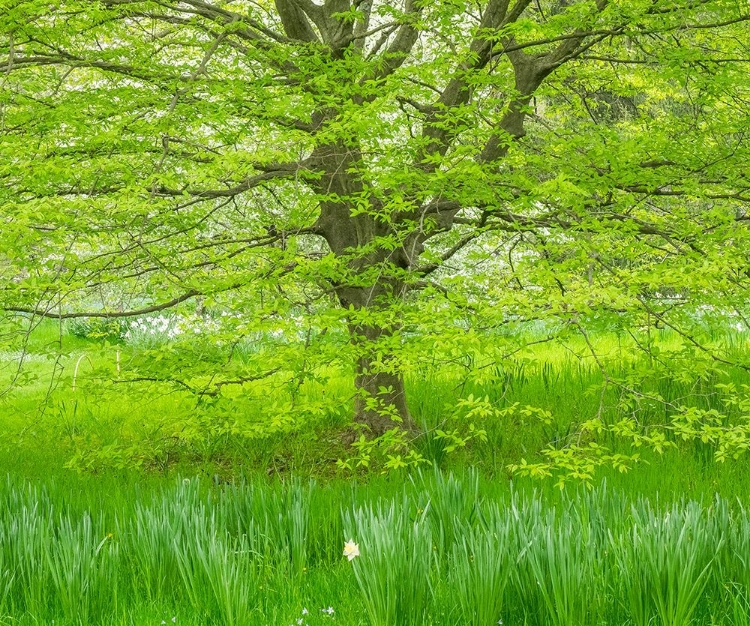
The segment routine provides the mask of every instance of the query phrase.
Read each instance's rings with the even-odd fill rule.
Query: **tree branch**
[[[35,316],[61,320],[66,319],[85,318],[118,318],[135,317],[168,309],[197,296],[204,295],[196,290],[189,290],[183,294],[169,301],[130,311],[121,311],[107,312],[101,311],[81,312],[55,313],[48,310],[35,308],[13,307],[4,307],[3,311],[10,312],[30,314]]]

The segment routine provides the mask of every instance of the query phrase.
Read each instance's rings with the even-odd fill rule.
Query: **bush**
[[[129,327],[128,323],[125,319],[95,318],[81,318],[76,319],[69,323],[68,328],[69,333],[77,337],[88,339],[101,339],[119,341],[123,340]]]

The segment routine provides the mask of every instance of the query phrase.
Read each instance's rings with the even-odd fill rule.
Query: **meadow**
[[[25,339],[23,380],[2,394],[4,427],[0,466],[8,476],[0,488],[0,615],[7,624],[103,625],[190,624],[313,626],[328,624],[386,626],[417,625],[631,626],[750,623],[750,480],[744,455],[716,462],[717,445],[668,434],[662,451],[604,432],[600,444],[638,457],[625,472],[603,465],[586,482],[567,481],[561,491],[553,480],[516,476],[508,467],[523,458],[534,461],[545,446],[564,450],[582,419],[598,414],[611,423],[631,411],[644,427],[666,423],[677,402],[719,411],[727,408],[723,384],[744,385],[750,378],[741,368],[691,379],[669,374],[610,330],[592,336],[609,376],[638,376],[640,393],[666,402],[624,403],[622,387],[603,387],[602,364],[587,356],[581,339],[536,344],[532,328],[524,340],[528,347],[483,378],[462,379],[457,368],[413,374],[409,381],[409,406],[427,433],[413,443],[427,461],[419,467],[387,472],[343,468],[337,461],[351,452],[341,437],[352,392],[345,373],[330,371],[324,383],[312,381],[299,390],[261,380],[229,395],[239,419],[223,427],[219,404],[196,421],[195,396],[163,381],[124,385],[106,381],[154,352],[176,349],[168,323],[144,321],[159,331],[116,340],[45,322]],[[253,431],[261,404],[282,403],[292,392],[344,408],[267,434]],[[487,440],[472,439],[455,450],[436,431],[445,427],[447,408],[472,395],[504,410],[481,419]],[[744,332],[712,331],[713,339],[742,358],[747,352]],[[658,340],[662,353],[684,351],[680,338],[663,329]],[[19,352],[3,353],[5,385],[18,375]],[[512,409],[523,404],[540,408],[539,414]],[[264,348],[256,345],[242,358],[251,359]]]
[[[152,316],[112,328],[41,321],[28,333],[0,333],[8,349],[0,352],[0,401],[5,429],[0,442],[0,469],[30,476],[46,475],[63,467],[85,473],[142,470],[149,475],[207,475],[227,479],[253,468],[265,474],[320,478],[351,477],[352,473],[342,473],[338,461],[352,455],[341,432],[350,426],[354,391],[351,372],[337,355],[347,338],[328,335],[310,358],[297,343],[268,334],[234,345],[220,344],[215,335],[220,318],[192,316]],[[745,407],[740,400],[750,375],[743,367],[750,348],[746,331],[728,325],[706,327],[703,340],[740,367],[721,367],[670,329],[645,329],[640,335],[616,333],[606,326],[584,338],[575,334],[552,337],[548,328],[531,325],[508,329],[506,336],[480,336],[475,352],[461,345],[444,359],[431,352],[407,374],[409,410],[424,433],[412,442],[426,464],[448,470],[472,465],[488,476],[511,477],[508,468],[522,459],[539,460],[542,448],[562,450],[580,439],[580,423],[596,417],[605,428],[585,435],[614,452],[638,456],[627,468],[644,472],[665,462],[664,451],[677,470],[658,473],[667,488],[683,489],[685,481],[700,482],[707,472],[733,476],[726,484],[744,480],[740,463],[715,464],[718,442],[682,437],[670,422],[685,406],[713,412],[745,424]],[[280,373],[204,395],[200,387],[229,363],[239,372],[263,362],[302,363],[302,372]],[[607,428],[626,419],[641,432],[658,431],[664,436],[659,452]],[[485,435],[456,442],[436,434],[442,430],[466,435],[469,422]],[[743,452],[741,440],[731,452]],[[188,368],[190,378],[178,378]]]

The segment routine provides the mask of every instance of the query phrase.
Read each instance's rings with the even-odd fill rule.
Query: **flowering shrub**
[[[130,344],[149,346],[176,339],[182,336],[199,336],[212,334],[221,330],[221,323],[217,320],[195,314],[189,315],[160,315],[153,317],[144,317],[135,319],[129,322],[128,328],[122,337]]]

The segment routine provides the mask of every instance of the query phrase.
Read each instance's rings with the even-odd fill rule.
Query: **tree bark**
[[[349,198],[362,198],[364,187],[360,172],[363,168],[362,157],[358,145],[340,144],[318,146],[309,160],[322,174],[316,184],[318,193],[334,196],[319,203],[321,212],[315,228],[326,240],[331,250],[346,266],[345,276],[333,281],[335,293],[342,307],[353,310],[349,325],[350,340],[356,351],[355,374],[355,421],[365,427],[370,435],[378,436],[397,426],[410,430],[415,427],[407,407],[403,378],[390,351],[389,343],[398,329],[390,322],[378,325],[378,316],[403,297],[405,290],[403,281],[393,274],[409,269],[410,259],[403,248],[392,250],[377,244],[377,240],[393,233],[393,225],[374,218],[371,214],[354,211]],[[360,313],[365,313],[366,322],[358,318]]]
[[[355,421],[366,427],[370,435],[379,436],[397,426],[412,431],[415,426],[407,405],[403,374],[396,369],[392,369],[393,358],[389,356],[387,345],[384,350],[381,342],[389,340],[393,335],[392,329],[362,324],[351,324],[349,328],[351,341],[359,353],[356,363],[355,374]]]

